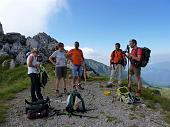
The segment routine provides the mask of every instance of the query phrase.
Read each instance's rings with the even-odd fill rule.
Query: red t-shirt
[[[136,57],[139,55],[142,55],[142,49],[137,47],[138,48],[133,48],[131,52],[132,55]],[[133,61],[133,59],[130,60]]]
[[[74,65],[81,65],[81,63],[82,63],[84,59],[82,50],[78,49],[73,49],[71,50],[67,53],[71,55],[71,60]]]

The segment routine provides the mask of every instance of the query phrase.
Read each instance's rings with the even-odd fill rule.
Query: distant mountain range
[[[170,87],[170,66],[169,68],[170,62],[161,62],[163,63],[152,64],[148,64],[148,66],[147,67],[142,69],[142,80],[143,84],[147,86],[160,87]],[[110,68],[106,65],[104,64],[91,59],[86,59],[86,61],[85,61],[87,65],[88,66],[94,70],[97,74],[104,76],[110,76]],[[123,76],[124,79],[127,79],[127,71],[124,71]]]
[[[142,74],[142,76],[146,82],[147,82],[151,85],[153,86],[164,87],[170,87],[170,62],[160,62],[162,63],[157,63],[148,65],[147,67],[143,69]]]
[[[108,66],[104,64],[91,59],[86,59],[85,61],[86,65],[92,69],[98,74],[104,76],[109,76],[110,74],[110,68]]]

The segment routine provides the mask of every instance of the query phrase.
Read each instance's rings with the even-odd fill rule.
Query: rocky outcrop
[[[1,22],[0,23],[0,33],[4,34],[2,33],[4,33],[3,28]]]
[[[43,57],[43,62],[48,61],[48,57],[51,55],[54,50],[55,47],[58,42],[53,38],[50,37],[50,36],[43,32],[44,33],[39,33],[36,35],[32,37],[27,37],[27,38],[19,33],[14,32],[5,34],[3,33],[3,29],[1,30],[1,23],[0,26],[0,34],[0,56],[9,56],[14,59],[16,63],[21,64],[25,64],[26,62],[26,53],[30,51],[31,51],[32,48],[38,48],[38,49],[40,53]]]

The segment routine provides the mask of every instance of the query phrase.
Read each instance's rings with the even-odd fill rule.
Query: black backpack
[[[44,100],[39,100],[35,102],[30,102],[25,99],[25,109],[26,115],[28,119],[36,119],[40,118],[47,117],[49,113],[50,104],[50,100],[48,97]]]
[[[137,61],[135,60],[133,64],[136,66],[134,67],[146,67],[146,66],[148,63],[150,58],[151,50],[149,48],[145,47],[139,49],[142,49],[142,56],[141,61]]]

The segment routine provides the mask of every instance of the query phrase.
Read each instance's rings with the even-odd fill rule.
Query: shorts
[[[55,69],[56,73],[56,77],[59,79],[64,78],[66,78],[67,72],[67,67],[65,66],[63,67],[56,67]]]
[[[82,66],[80,65],[72,65],[72,73],[73,77],[81,76],[79,77],[81,77],[83,73]]]
[[[141,75],[141,67],[135,67],[132,65],[131,64],[129,71],[130,76],[131,75],[132,75],[136,74],[134,75],[139,76]]]

